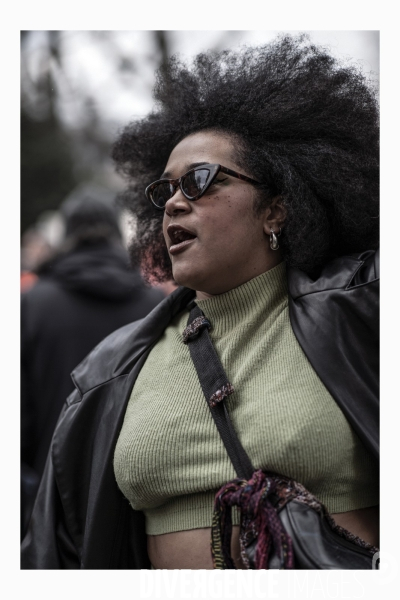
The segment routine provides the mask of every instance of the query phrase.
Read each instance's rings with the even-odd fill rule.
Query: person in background
[[[22,515],[21,534],[25,532],[55,426],[63,404],[74,388],[70,373],[101,340],[116,329],[145,316],[164,298],[163,292],[144,285],[138,270],[130,270],[128,255],[123,247],[116,211],[103,201],[87,195],[75,196],[62,203],[61,210],[65,228],[64,240],[57,254],[42,264],[36,271],[38,279],[33,288],[22,294],[21,315],[21,404]]]
[[[22,237],[21,244],[21,273],[20,277],[21,293],[27,292],[38,280],[38,275],[36,274],[36,270],[40,264],[46,260],[48,260],[53,253],[52,249],[41,233],[34,226],[26,231]]]

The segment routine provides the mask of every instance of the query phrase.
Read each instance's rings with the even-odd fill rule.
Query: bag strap
[[[223,400],[235,391],[228,379],[210,338],[208,331],[212,326],[196,303],[192,302],[189,306],[191,309],[186,328],[183,333],[183,341],[188,345],[191,357],[197,372],[198,378],[208,406],[231,461],[239,478],[249,480],[255,470],[250,459],[239,441],[231,421],[225,404]]]

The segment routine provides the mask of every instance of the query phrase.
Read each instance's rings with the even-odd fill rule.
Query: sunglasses
[[[197,200],[204,194],[214,181],[219,171],[255,185],[261,185],[260,183],[246,176],[236,172],[219,164],[207,164],[193,168],[177,179],[160,179],[150,184],[145,190],[146,197],[158,210],[164,210],[167,202],[176,192],[178,186],[185,198],[191,201]]]

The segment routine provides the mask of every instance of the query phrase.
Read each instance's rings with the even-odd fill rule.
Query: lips
[[[167,229],[167,233],[172,243],[169,249],[170,254],[174,255],[179,253],[183,251],[197,239],[196,234],[188,229],[178,225],[170,224]]]

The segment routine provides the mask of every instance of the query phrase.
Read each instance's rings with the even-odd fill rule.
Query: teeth
[[[187,232],[181,230],[179,231],[174,231],[172,236],[173,240],[174,243],[178,244],[189,239],[195,237]]]

